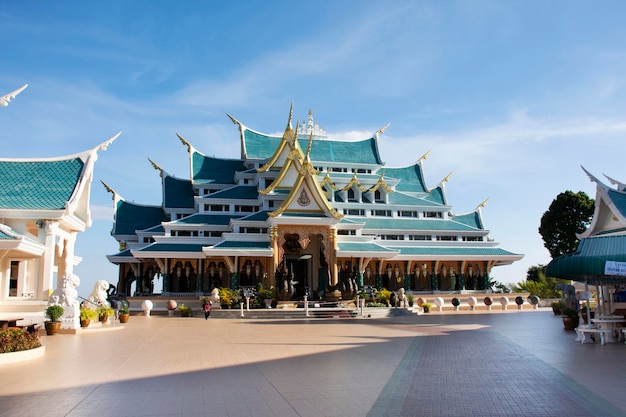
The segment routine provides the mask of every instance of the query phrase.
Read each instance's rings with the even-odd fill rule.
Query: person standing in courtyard
[[[204,308],[205,320],[207,320],[209,316],[210,318],[211,307],[211,303],[210,301],[206,301],[204,305]]]

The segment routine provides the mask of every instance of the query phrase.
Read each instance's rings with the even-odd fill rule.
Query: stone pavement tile
[[[212,320],[158,317],[132,317],[128,325],[107,331],[44,338],[46,357],[25,363],[0,367],[0,413],[1,417],[25,416],[201,416],[266,416],[271,417],[397,415],[465,416],[572,415],[623,416],[626,408],[618,408],[623,395],[622,375],[626,374],[624,344],[584,345],[573,342],[574,334],[563,332],[560,319],[540,312],[500,314],[429,315],[388,319],[254,321],[242,319]]]
[[[624,414],[613,406],[508,339],[491,330],[453,332],[446,336],[417,337],[370,412],[368,416],[527,416],[620,416]]]

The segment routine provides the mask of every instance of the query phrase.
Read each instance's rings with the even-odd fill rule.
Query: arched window
[[[383,196],[380,190],[378,188],[374,193],[374,198],[375,202],[382,203],[384,202]]]
[[[348,201],[351,202],[357,202],[357,200],[355,196],[355,192],[353,188],[351,188],[347,190]]]

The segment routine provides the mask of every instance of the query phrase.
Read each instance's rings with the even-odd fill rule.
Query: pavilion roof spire
[[[5,95],[0,97],[0,106],[7,107],[10,101],[13,99],[20,93],[28,87],[28,84],[26,84],[21,87]]]

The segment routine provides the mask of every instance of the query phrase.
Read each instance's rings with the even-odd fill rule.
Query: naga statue
[[[291,300],[295,292],[293,276],[289,271],[285,269],[284,263],[282,263],[277,269],[275,273],[276,283],[276,294],[277,300],[282,301],[287,301]]]
[[[345,269],[341,269],[339,273],[339,291],[341,292],[341,296],[343,300],[351,300],[356,296],[358,291],[358,287],[356,279],[357,273],[357,269],[355,265],[352,269],[349,266]]]

